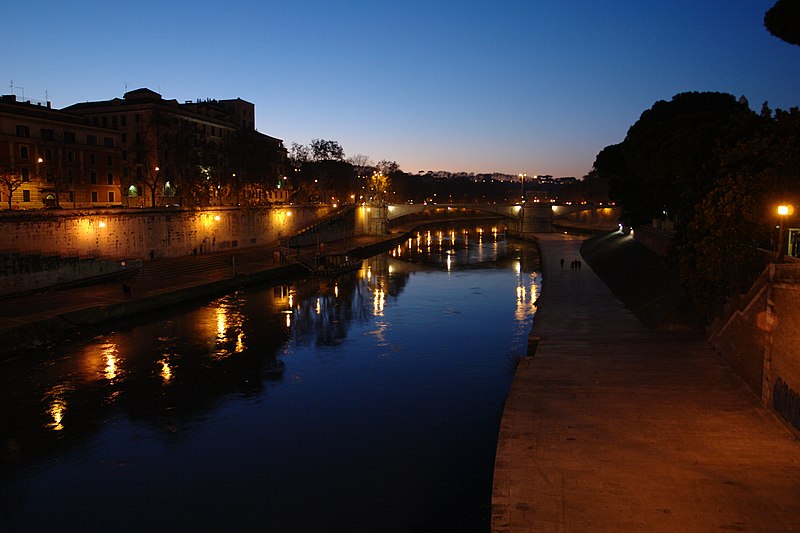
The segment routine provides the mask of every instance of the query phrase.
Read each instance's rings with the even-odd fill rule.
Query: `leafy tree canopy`
[[[764,18],[764,24],[767,30],[774,36],[788,43],[796,45],[800,45],[800,2],[797,0],[778,0],[773,7],[766,12]]]
[[[316,161],[324,161],[328,160],[339,161],[343,161],[345,156],[344,151],[340,144],[336,141],[319,139],[313,139],[310,146],[312,158]]]
[[[609,197],[621,205],[625,222],[634,225],[648,222],[653,218],[665,216],[679,222],[684,222],[690,217],[694,205],[702,199],[719,173],[718,148],[732,144],[749,127],[757,117],[744,102],[739,102],[730,94],[711,92],[689,92],[675,95],[670,102],[658,101],[631,127],[622,143],[606,147],[597,156],[594,170],[600,178],[609,178]]]

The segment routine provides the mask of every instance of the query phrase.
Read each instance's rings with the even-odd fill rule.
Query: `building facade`
[[[287,153],[282,140],[259,133],[255,128],[255,105],[241,99],[188,101],[166,100],[152,90],[142,88],[125,93],[124,97],[105,101],[80,103],[64,108],[68,112],[84,117],[92,126],[115,129],[119,132],[122,164],[121,189],[125,206],[183,205],[188,206],[223,205],[254,205],[269,203],[269,191],[277,187],[286,172]]]
[[[73,208],[90,208],[122,206],[121,184],[122,164],[120,147],[121,135],[117,130],[93,124],[84,117],[51,108],[49,102],[45,104],[18,101],[14,95],[0,96],[0,209]]]

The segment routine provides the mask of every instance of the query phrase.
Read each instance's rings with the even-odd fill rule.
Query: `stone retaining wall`
[[[325,206],[281,206],[279,207],[180,209],[142,209],[74,211],[11,212],[0,214],[0,250],[11,250],[26,254],[51,254],[63,256],[100,257],[119,259],[145,259],[185,255],[193,252],[216,251],[228,248],[267,244],[294,233],[328,213],[332,208]]]
[[[770,264],[746,295],[732,304],[723,318],[714,323],[709,331],[709,339],[721,355],[731,364],[762,399],[763,403],[772,409],[796,430],[800,431],[800,360],[798,348],[800,342],[800,263]]]

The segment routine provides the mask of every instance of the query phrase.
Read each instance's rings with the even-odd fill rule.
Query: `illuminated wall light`
[[[214,217],[214,221],[218,222],[219,220],[220,222],[220,217],[219,215],[215,215]]]
[[[106,227],[106,223],[104,221],[100,221],[99,223],[99,227],[101,228],[105,228]]]

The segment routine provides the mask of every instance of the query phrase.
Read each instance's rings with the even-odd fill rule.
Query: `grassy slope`
[[[668,268],[663,258],[650,250],[634,239],[619,232],[592,237],[584,242],[581,248],[581,255],[618,298],[648,327],[668,329],[695,329],[701,326],[691,319],[676,274]]]

